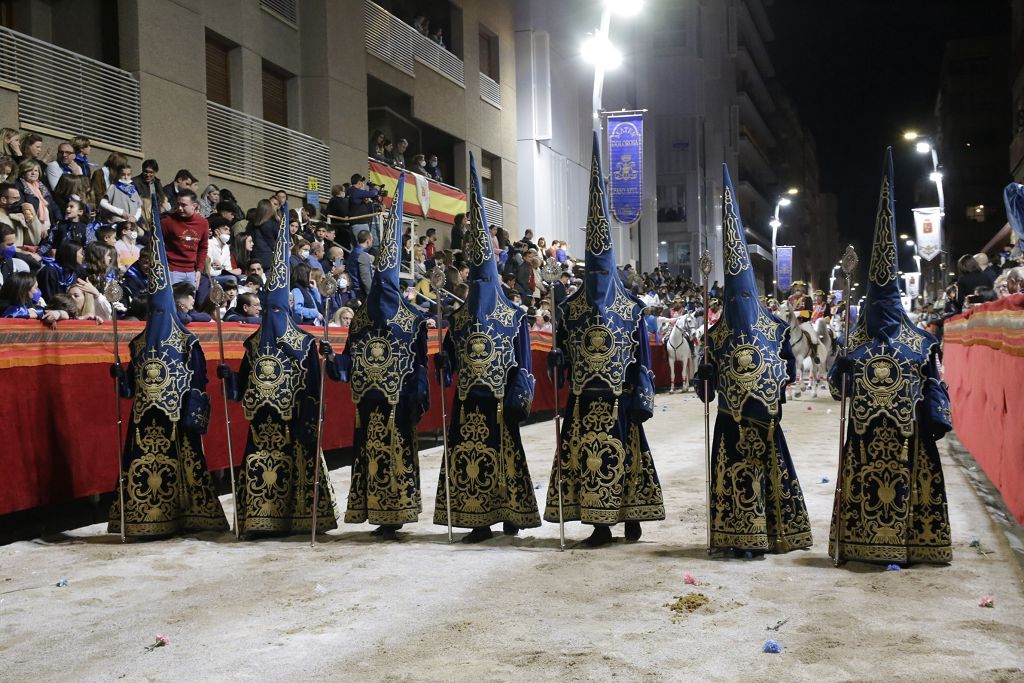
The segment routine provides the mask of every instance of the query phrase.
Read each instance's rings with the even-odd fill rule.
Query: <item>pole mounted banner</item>
[[[778,289],[783,292],[787,292],[790,288],[792,284],[793,264],[793,246],[776,246],[777,270],[777,281]]]
[[[617,222],[628,225],[637,222],[641,217],[643,197],[643,113],[639,112],[607,113],[607,143],[610,174],[608,192],[611,213]]]
[[[931,261],[942,252],[942,238],[941,215],[940,209],[935,207],[913,209],[916,232],[918,253],[924,260]]]

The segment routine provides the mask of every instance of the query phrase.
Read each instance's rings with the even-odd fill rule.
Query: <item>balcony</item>
[[[500,84],[492,79],[484,73],[480,73],[480,96],[482,100],[501,110],[501,89]]]
[[[5,28],[0,28],[0,78],[20,86],[19,108],[22,127],[62,138],[80,134],[108,148],[140,156],[141,144],[141,112],[139,84],[130,73],[57,46]]]
[[[741,134],[739,142],[740,162],[741,166],[749,170],[756,185],[763,189],[777,184],[777,177],[767,156],[761,147],[749,137]]]
[[[415,66],[417,62],[433,70],[461,87],[465,88],[464,63],[457,56],[438,44],[419,33],[411,26],[372,1],[365,0],[364,9],[367,52],[410,76],[415,77]]]
[[[770,148],[774,148],[778,144],[774,135],[751,98],[746,92],[741,91],[736,94],[740,112],[740,120],[741,128],[747,128],[759,142]]]
[[[309,178],[316,177],[321,188],[330,188],[330,155],[328,146],[318,139],[249,115],[207,100],[207,114],[209,169],[211,174],[248,185],[256,185],[270,190],[283,189],[292,194],[304,195]]]
[[[748,92],[752,100],[764,114],[770,114],[775,111],[775,102],[768,89],[760,72],[757,68],[749,51],[746,47],[738,47],[736,64],[738,75],[739,89]]]

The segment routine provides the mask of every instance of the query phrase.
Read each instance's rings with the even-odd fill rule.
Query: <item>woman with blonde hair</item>
[[[199,197],[198,207],[198,211],[203,217],[208,218],[215,213],[217,204],[220,200],[220,191],[219,187],[213,184],[208,184]]]
[[[355,313],[353,309],[347,306],[343,306],[338,309],[332,317],[330,326],[334,327],[338,327],[342,329],[348,329],[354,317]]]
[[[19,172],[20,176],[16,184],[17,189],[21,192],[24,200],[34,208],[37,216],[45,231],[49,230],[50,226],[62,217],[60,210],[48,187],[41,180],[41,168],[35,160],[27,159],[19,163]]]
[[[22,156],[20,141],[20,133],[17,129],[5,127],[0,129],[0,154],[9,156],[16,159]]]

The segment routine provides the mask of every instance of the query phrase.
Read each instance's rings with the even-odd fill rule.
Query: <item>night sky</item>
[[[868,238],[873,227],[885,145],[894,146],[897,228],[901,232],[914,230],[911,215],[914,183],[930,170],[930,163],[901,139],[902,132],[909,128],[928,130],[935,105],[945,40],[1002,33],[1007,41],[1010,15],[1008,0],[884,0],[837,2],[826,0],[777,0],[766,9],[776,35],[769,47],[779,80],[794,100],[802,119],[816,139],[820,172],[820,190],[838,194],[839,228],[844,240]]]

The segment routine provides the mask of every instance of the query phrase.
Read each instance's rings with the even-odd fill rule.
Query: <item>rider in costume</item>
[[[924,562],[947,563],[952,560],[951,539],[944,479],[936,443],[951,427],[948,392],[937,371],[938,341],[930,333],[915,326],[906,315],[900,298],[892,181],[892,149],[887,148],[869,269],[866,301],[848,338],[846,356],[839,356],[829,377],[833,395],[838,400],[843,381],[850,401],[849,422],[837,492],[841,492],[831,526],[830,550],[834,555],[838,541],[839,560],[859,560],[885,563]]]
[[[788,343],[787,324],[770,313],[758,298],[758,291],[728,169],[724,164],[723,210],[724,218],[725,315],[708,333],[708,364],[700,367],[693,384],[700,397],[709,403],[718,392],[718,411],[711,450],[711,533],[710,548],[740,551],[781,553],[812,546],[811,530],[804,498],[780,423],[786,385],[795,380],[795,360]]]
[[[583,543],[593,548],[612,541],[611,526],[624,521],[626,539],[637,540],[641,535],[641,521],[665,519],[662,490],[642,424],[653,415],[654,389],[647,327],[642,314],[645,305],[628,293],[618,277],[610,234],[604,184],[601,172],[598,142],[594,136],[586,241],[584,285],[562,304],[565,318],[549,361],[562,381],[563,369],[568,374],[570,390],[561,436],[562,504],[564,520],[577,520],[594,526],[593,534]],[[558,467],[552,469],[544,520],[558,522]]]

